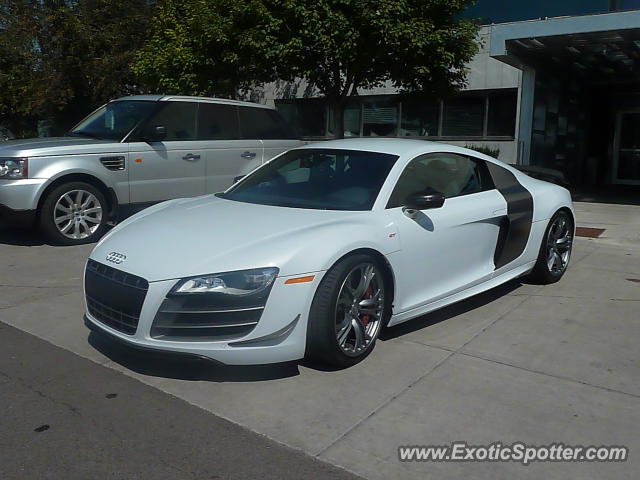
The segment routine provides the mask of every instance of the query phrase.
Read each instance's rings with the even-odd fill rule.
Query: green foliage
[[[47,119],[62,130],[69,126],[93,108],[111,98],[139,90],[130,68],[134,53],[144,41],[152,13],[145,0],[3,0],[0,6],[0,124],[6,124],[19,136],[21,131],[34,130],[36,119]]]
[[[463,86],[465,81],[465,65],[477,51],[477,27],[473,22],[459,20],[458,16],[471,0],[165,0],[159,6],[153,24],[151,37],[138,55],[133,68],[153,92],[230,96],[259,84],[277,79],[288,81],[304,77],[334,105],[339,120],[350,96],[357,95],[358,89],[382,86],[387,82],[403,91],[419,91],[423,94],[444,94]]]
[[[138,54],[133,69],[153,92],[169,94],[204,95],[234,97],[238,91],[258,82],[265,82],[273,79],[275,70],[266,58],[274,58],[271,49],[278,46],[278,36],[282,21],[274,16],[261,1],[208,0],[165,0],[159,4],[153,20],[152,33],[145,46]]]
[[[500,148],[498,147],[493,148],[489,146],[485,145],[478,145],[473,144],[469,145],[465,145],[465,148],[471,149],[483,154],[493,157],[497,159],[500,153]]]

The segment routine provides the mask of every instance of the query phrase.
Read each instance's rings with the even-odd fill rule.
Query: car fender
[[[30,160],[29,165],[31,178],[47,178],[46,182],[41,185],[35,198],[38,203],[43,192],[55,182],[66,176],[81,175],[89,176],[103,184],[106,188],[112,190],[118,203],[123,204],[129,203],[129,182],[127,169],[118,171],[110,171],[100,163],[99,158],[106,155],[99,155],[56,157],[38,157]]]

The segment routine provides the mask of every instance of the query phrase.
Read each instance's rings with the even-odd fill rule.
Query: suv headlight
[[[28,178],[28,158],[0,158],[0,179],[23,179]]]
[[[275,267],[262,268],[222,273],[186,278],[178,282],[171,290],[171,294],[182,294],[215,293],[236,296],[243,296],[257,294],[271,287],[280,269]]]

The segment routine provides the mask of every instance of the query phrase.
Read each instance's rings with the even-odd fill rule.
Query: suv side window
[[[197,136],[198,140],[232,140],[239,139],[239,125],[237,107],[233,105],[209,103],[199,103],[198,117]]]
[[[447,198],[471,194],[493,189],[494,187],[485,162],[462,155],[449,153],[430,153],[415,158],[408,164],[399,179],[388,203],[387,208],[391,208],[406,205],[408,197],[413,194],[423,192],[430,189],[440,192]]]
[[[166,104],[147,121],[145,128],[152,128],[159,125],[165,126],[166,130],[166,134],[165,141],[187,141],[196,139],[196,116],[198,104],[187,102],[166,102]]]
[[[265,140],[274,139],[295,139],[297,138],[277,112],[271,109],[254,107],[247,107],[241,106],[239,108],[242,139],[261,139]]]

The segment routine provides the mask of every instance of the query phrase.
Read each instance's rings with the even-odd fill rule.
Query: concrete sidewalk
[[[83,265],[91,247],[59,248],[42,245],[32,236],[5,235],[5,244],[0,243],[0,256],[10,262],[0,264],[0,320],[150,385],[284,444],[297,448],[371,479],[404,478],[594,478],[639,478],[640,466],[636,453],[640,450],[640,368],[637,345],[640,334],[640,207],[577,203],[578,225],[607,229],[600,239],[577,239],[570,268],[562,282],[551,286],[528,285],[517,281],[387,331],[369,359],[353,368],[336,372],[324,371],[302,364],[254,367],[217,367],[205,363],[161,360],[130,352],[89,334],[82,324],[82,297],[80,283]],[[475,444],[523,442],[536,445],[560,442],[570,445],[627,445],[632,452],[627,463],[550,463],[529,465],[497,463],[399,463],[397,456],[398,445],[441,445],[463,440]]]

